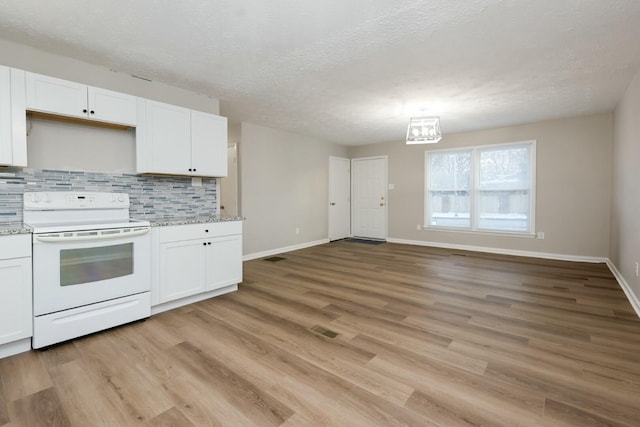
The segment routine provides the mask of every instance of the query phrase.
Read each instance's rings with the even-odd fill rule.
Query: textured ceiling
[[[233,120],[251,122],[345,144],[360,144],[404,139],[410,115],[440,115],[443,133],[494,127],[613,110],[640,65],[640,0],[447,0],[415,1],[367,0],[246,0],[242,1],[182,0],[70,0],[45,2],[40,0],[0,0],[0,37],[19,42],[126,73],[141,76],[220,98],[223,113]]]

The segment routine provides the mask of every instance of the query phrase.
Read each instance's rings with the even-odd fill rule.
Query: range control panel
[[[28,192],[24,193],[24,210],[62,210],[85,209],[118,209],[129,208],[129,195],[124,193],[89,192],[62,191],[58,192]]]

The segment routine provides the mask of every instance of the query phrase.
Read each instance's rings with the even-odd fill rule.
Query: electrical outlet
[[[637,278],[639,275],[639,263],[637,260],[635,263],[635,274]]]
[[[423,227],[419,224],[417,224],[416,227],[417,230],[421,230],[422,228]]]
[[[540,239],[544,239],[545,237],[545,233],[542,231],[538,232],[537,233],[537,238]]]
[[[300,229],[298,228],[295,229],[295,234],[298,235],[300,234]]]

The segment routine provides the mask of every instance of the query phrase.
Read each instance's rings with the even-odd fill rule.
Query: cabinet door
[[[191,125],[192,165],[194,170],[193,175],[212,176],[220,177],[227,175],[227,118],[216,115],[195,111],[191,111]]]
[[[113,91],[89,86],[88,91],[89,118],[98,121],[125,125],[136,126],[137,120],[136,97],[134,96]]]
[[[138,157],[137,162],[137,173],[153,173],[187,175],[191,174],[190,121],[190,110],[180,107],[154,101],[144,100],[144,116],[136,129],[137,134],[136,139]]]
[[[200,240],[183,241],[160,244],[160,303],[171,301],[205,291],[206,267],[206,260],[205,253],[207,248],[205,242]]]
[[[18,258],[7,260],[0,260],[0,345],[32,336],[32,291],[31,258]]]
[[[12,149],[11,111],[11,95],[10,69],[0,65],[0,165],[11,165],[13,156]]]
[[[0,66],[0,165],[27,167],[26,131],[25,102],[25,71]]]
[[[222,287],[239,283],[242,281],[242,235],[232,235],[206,240],[212,244],[207,245],[207,281],[206,290],[213,290]]]
[[[77,83],[38,74],[26,72],[26,85],[27,109],[30,110],[78,118],[87,118],[87,86],[82,84]]]

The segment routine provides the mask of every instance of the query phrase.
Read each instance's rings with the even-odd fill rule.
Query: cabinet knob
[[[203,246],[206,246],[208,244],[205,242],[203,242]]]
[[[211,242],[207,242],[208,245],[211,245]]]
[[[87,113],[87,109],[83,109],[83,111],[82,109],[83,113]]]
[[[187,170],[191,172],[193,170],[190,168]]]
[[[205,232],[207,233],[210,231],[207,229],[205,229]]]
[[[94,110],[92,110],[91,109],[90,114],[95,114]]]
[[[194,173],[196,170],[196,168],[193,168]]]

